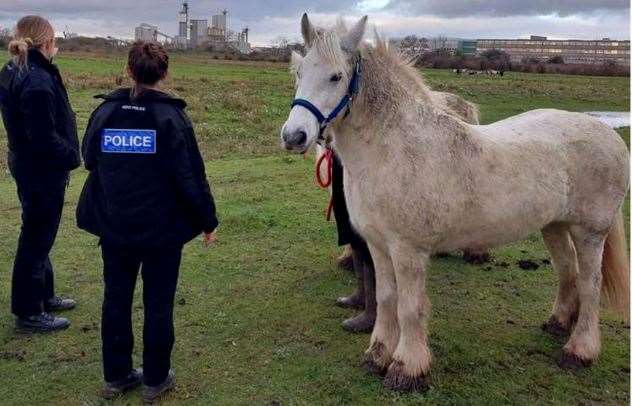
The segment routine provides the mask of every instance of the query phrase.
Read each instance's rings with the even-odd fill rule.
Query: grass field
[[[163,404],[370,404],[427,402],[431,404],[629,404],[629,326],[606,314],[602,320],[603,352],[599,362],[591,369],[574,372],[558,369],[554,360],[564,342],[542,333],[539,326],[548,316],[558,284],[539,236],[494,251],[495,263],[478,266],[466,265],[458,257],[436,258],[431,267],[428,282],[433,309],[430,330],[433,354],[432,389],[426,394],[403,395],[384,391],[379,380],[365,373],[358,365],[369,336],[345,334],[339,323],[352,312],[331,306],[336,296],[352,291],[354,278],[333,266],[337,252],[334,227],[323,220],[327,196],[313,184],[313,161],[279,151],[278,130],[286,116],[294,87],[284,65],[217,62],[199,57],[178,56],[172,61],[173,71],[166,88],[186,99],[205,158],[222,222],[219,245],[206,251],[198,240],[186,246],[176,301],[176,345],[172,362],[178,377],[178,387]],[[46,336],[20,336],[13,333],[13,318],[9,312],[10,274],[20,223],[20,211],[13,182],[5,172],[0,181],[0,405],[105,405],[98,397],[101,381],[99,318],[102,292],[100,251],[96,239],[74,227],[74,210],[86,173],[80,169],[72,174],[63,223],[53,254],[59,293],[73,295],[80,304],[69,316],[73,324],[67,332]],[[432,88],[458,93],[479,104],[486,123],[534,108],[551,107],[578,111],[601,110],[629,110],[629,79],[508,73],[503,79],[456,77],[447,71],[423,71]],[[66,77],[81,132],[97,102],[92,95],[112,89],[124,66],[122,57],[62,56],[58,62]],[[139,288],[134,313],[137,336],[136,358],[140,363],[142,306]],[[538,270],[524,271],[515,264],[520,259],[530,259],[540,264]],[[116,401],[116,405],[139,404],[138,392]],[[6,138],[0,126],[2,155]],[[629,128],[619,131],[629,141]]]

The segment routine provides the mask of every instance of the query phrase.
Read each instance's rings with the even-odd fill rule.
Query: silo
[[[197,47],[201,45],[207,41],[208,31],[208,20],[204,20],[193,19],[191,22],[191,33],[190,43],[191,47]]]
[[[188,29],[189,23],[189,9],[188,2],[183,2],[181,10],[179,14],[179,32],[178,36],[182,39],[188,39],[189,37]]]

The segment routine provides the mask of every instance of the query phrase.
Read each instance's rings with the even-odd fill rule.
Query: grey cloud
[[[628,36],[629,23],[628,0],[391,0],[385,8],[379,9],[374,6],[384,2],[370,0],[189,0],[192,18],[208,18],[226,8],[230,13],[230,25],[233,30],[238,30],[247,25],[251,28],[251,38],[254,43],[261,45],[270,43],[275,37],[282,36],[293,39],[300,38],[299,19],[303,12],[312,13],[314,21],[321,23],[333,22],[338,15],[358,17],[362,12],[368,12],[371,20],[381,25],[386,35],[398,35],[408,33],[422,34],[428,30],[428,23],[437,23],[433,30],[449,35],[453,32],[468,31],[470,35],[482,37],[494,31],[497,26],[504,26],[503,31],[523,35],[530,31],[549,32],[553,34],[558,25],[574,37],[593,37],[598,30],[607,35]],[[12,26],[21,15],[37,13],[50,18],[59,33],[67,26],[72,30],[84,35],[110,35],[126,38],[133,37],[134,27],[143,22],[158,25],[163,32],[174,35],[177,30],[177,15],[182,1],[173,0],[0,0],[0,27]],[[580,15],[579,19],[588,25],[582,26],[562,16]],[[520,17],[520,24],[506,25],[510,17]],[[538,15],[557,14],[562,17],[543,20]]]
[[[423,14],[444,17],[460,17],[478,15],[505,17],[509,16],[540,15],[546,15],[555,14],[561,16],[581,14],[588,14],[605,11],[619,11],[628,13],[630,3],[626,0],[520,0],[516,1],[506,0],[391,0],[386,9],[408,14],[418,15]]]

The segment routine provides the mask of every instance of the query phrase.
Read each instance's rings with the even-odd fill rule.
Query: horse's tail
[[[630,290],[630,274],[629,263],[626,245],[623,212],[620,210],[610,231],[605,242],[602,264],[602,291],[605,300],[611,309],[626,320],[629,320]]]

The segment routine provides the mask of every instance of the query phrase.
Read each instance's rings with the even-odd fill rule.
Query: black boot
[[[142,397],[145,404],[152,404],[162,395],[173,389],[175,386],[175,374],[173,370],[169,370],[167,377],[163,383],[157,386],[149,386],[143,385]]]
[[[356,274],[357,286],[356,292],[352,295],[348,296],[340,297],[336,300],[336,305],[343,308],[365,309],[365,285],[364,278],[363,263],[358,257],[353,249],[350,249],[352,260],[353,258],[353,268]]]
[[[109,400],[113,399],[119,396],[140,386],[142,382],[143,376],[142,368],[132,370],[125,378],[114,382],[106,382],[103,389],[102,394],[102,398]]]
[[[66,329],[70,326],[70,322],[66,318],[56,317],[50,314],[44,312],[38,315],[25,318],[16,318],[16,331],[19,333],[44,333],[57,331]]]
[[[354,255],[354,266],[360,270],[362,286],[362,290],[364,293],[364,299],[365,307],[364,312],[352,318],[345,320],[342,324],[343,329],[349,332],[356,333],[371,333],[375,323],[377,312],[376,295],[375,272],[373,262],[368,247],[362,245],[353,249]]]
[[[75,300],[68,298],[63,298],[56,296],[45,302],[45,311],[48,312],[59,311],[70,310],[75,308],[76,304]]]

